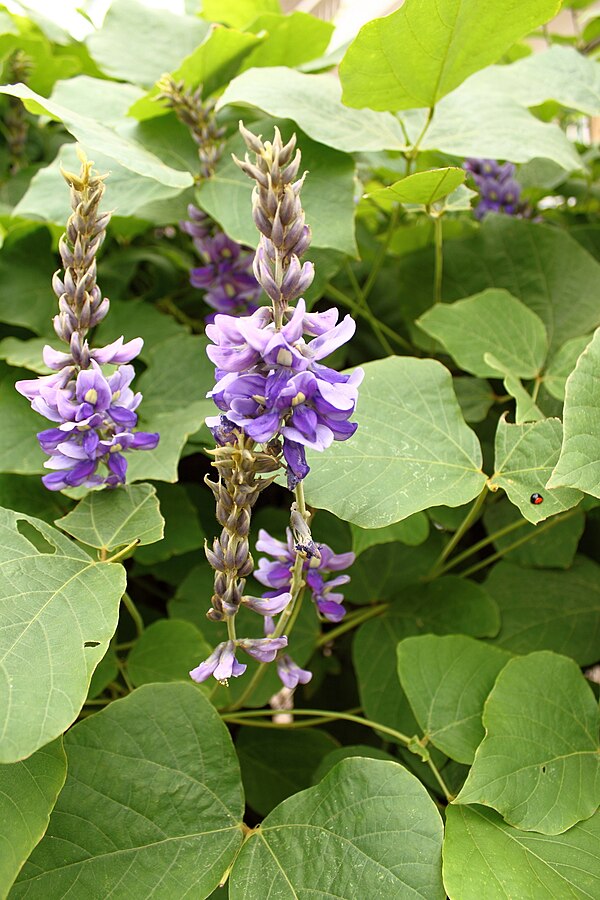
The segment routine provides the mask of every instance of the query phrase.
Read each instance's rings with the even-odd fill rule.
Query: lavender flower
[[[55,273],[52,286],[59,299],[59,313],[53,320],[56,333],[68,346],[68,352],[59,352],[47,345],[43,351],[44,363],[55,372],[51,375],[17,382],[15,388],[29,400],[33,409],[55,425],[37,434],[41,448],[50,456],[43,466],[54,471],[41,479],[50,491],[80,486],[91,488],[104,484],[114,486],[126,480],[127,462],[124,453],[133,449],[155,449],[159,439],[158,433],[132,432],[137,422],[137,409],[143,397],[129,388],[135,373],[130,363],[141,351],[144,342],[139,338],[125,343],[123,336],[105,347],[91,349],[86,338],[88,330],[104,318],[109,308],[109,301],[102,296],[96,281],[96,254],[103,241],[110,214],[99,214],[98,209],[104,190],[103,178],[92,174],[92,164],[83,158],[80,175],[62,172],[71,187],[71,203],[74,210],[68,221],[66,233],[58,244],[65,271],[63,280]],[[104,364],[118,365],[111,375],[105,375],[101,369]],[[105,467],[105,472],[98,472],[99,465]]]
[[[193,287],[204,290],[204,301],[218,312],[234,315],[253,313],[258,307],[258,303],[261,293],[261,288],[252,272],[253,253],[231,239],[204,213],[191,203],[188,207],[189,220],[179,223],[182,230],[193,238],[194,245],[205,265],[190,270],[190,282]],[[207,317],[207,321],[213,321],[214,314]]]
[[[481,219],[489,212],[503,213],[509,215],[520,216],[526,211],[526,205],[520,199],[521,187],[514,178],[516,167],[510,163],[499,164],[495,160],[485,159],[467,159],[462,166],[472,175],[480,193],[480,201],[474,212],[476,218]]]
[[[338,622],[343,618],[346,612],[342,604],[343,594],[333,590],[350,581],[350,575],[340,575],[328,580],[326,576],[334,572],[338,572],[351,566],[355,559],[355,554],[351,552],[336,555],[327,544],[319,545],[320,557],[313,556],[303,562],[303,575],[319,613],[329,622]],[[261,528],[255,548],[260,552],[267,553],[272,559],[260,558],[254,576],[260,583],[272,589],[263,595],[268,598],[278,595],[289,588],[297,553],[296,542],[291,530],[286,529],[287,542],[278,541]]]
[[[195,682],[200,683],[206,680],[212,675],[221,683],[227,684],[228,679],[232,677],[238,677],[246,672],[247,666],[238,662],[234,654],[238,648],[243,650],[253,658],[261,662],[272,662],[279,651],[287,646],[287,638],[282,637],[278,638],[268,638],[229,640],[218,645],[209,657],[188,673]]]
[[[284,686],[290,690],[294,690],[298,684],[307,684],[312,678],[312,673],[299,667],[289,655],[285,654],[277,660],[277,673]]]

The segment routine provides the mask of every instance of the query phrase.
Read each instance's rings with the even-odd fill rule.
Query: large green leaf
[[[304,135],[298,133],[298,144],[302,152],[302,167],[309,172],[303,188],[302,200],[307,222],[312,228],[312,247],[333,249],[345,254],[356,255],[354,220],[355,202],[354,163],[349,156],[311,140]],[[230,237],[246,245],[255,246],[260,237],[252,218],[252,195],[253,183],[231,159],[232,151],[239,158],[243,158],[246,147],[239,135],[235,135],[226,143],[222,159],[216,168],[215,176],[201,183],[197,193],[199,205],[217,221]],[[284,138],[288,138],[293,130],[291,123],[280,122]],[[272,133],[272,124],[265,126]]]
[[[479,584],[455,576],[446,576],[428,584],[403,586],[398,592],[398,598],[382,616],[365,623],[358,629],[353,646],[353,656],[361,700],[365,713],[369,718],[406,733],[415,733],[417,726],[406,696],[398,681],[396,649],[398,642],[410,636],[426,634],[452,634],[459,632],[477,637],[492,636],[497,633],[500,623],[497,605]]]
[[[481,470],[481,450],[477,437],[465,423],[453,391],[451,374],[438,361],[393,357],[366,364],[356,416],[358,430],[350,440],[332,445],[326,454],[310,453],[309,460],[313,471],[306,485],[309,504],[330,510],[340,517],[363,527],[378,527],[396,522],[433,505],[461,506],[481,492],[486,477]]]
[[[357,556],[372,546],[391,543],[400,542],[410,546],[417,546],[425,542],[429,534],[429,519],[422,511],[400,522],[377,529],[364,529],[355,525],[351,525],[352,541],[352,549]]]
[[[26,760],[0,766],[0,818],[3,824],[0,839],[0,895],[4,898],[23,864],[46,830],[52,809],[66,778],[66,759],[61,740],[57,740],[38,751]]]
[[[130,679],[136,687],[148,683],[188,680],[190,670],[194,668],[211,653],[211,649],[200,631],[192,623],[173,619],[160,619],[147,627],[136,642],[127,659],[127,668]],[[201,686],[205,690],[212,690],[213,685]]]
[[[260,16],[252,22],[251,30],[256,34],[264,34],[264,39],[244,60],[242,69],[246,70],[255,67],[266,67],[285,66],[291,69],[309,61],[322,57],[327,49],[334,29],[333,23],[301,11],[295,11],[284,15],[267,13]]]
[[[456,802],[465,804],[478,803],[495,808],[509,824],[524,830],[552,834],[562,833],[581,820],[589,818],[596,810],[600,801],[600,759],[598,743],[599,711],[594,695],[573,660],[547,651],[541,651],[509,661],[500,673],[484,707],[483,719],[486,735],[476,752],[473,765]]]
[[[244,28],[251,24],[258,16],[269,13],[274,14],[281,13],[281,6],[278,0],[203,0],[202,9],[203,16],[213,22],[218,22],[238,28]]]
[[[329,74],[308,75],[281,66],[272,68],[254,69],[244,73],[233,80],[219,100],[219,108],[229,105],[257,107],[272,116],[293,119],[304,133],[314,140],[343,152],[385,150],[400,150],[406,147],[406,141],[398,121],[388,113],[379,113],[368,110],[358,112],[347,107],[341,102],[341,88],[338,81]]]
[[[440,868],[442,825],[438,811],[421,783],[399,764],[377,760],[348,759],[341,762],[317,785],[286,800],[270,814],[244,844],[230,877],[230,900],[262,900],[266,897],[277,897],[285,900],[316,895],[373,900],[402,900],[412,895],[434,900],[444,897]]]
[[[457,167],[449,167],[429,170],[415,173],[399,180],[385,188],[371,192],[368,196],[376,200],[392,199],[404,204],[415,204],[426,207],[447,196],[463,183],[466,175],[465,170]]]
[[[409,585],[415,585],[429,574],[441,552],[443,545],[441,536],[435,531],[426,542],[415,545],[399,543],[395,537],[391,546],[386,546],[387,542],[368,547],[363,547],[350,570],[351,582],[344,587],[344,594],[352,604],[361,605],[384,602],[393,602],[403,593],[402,589]],[[372,534],[376,535],[385,529],[364,530],[365,535]],[[388,526],[391,531],[397,526]]]
[[[89,546],[107,551],[126,545],[136,541],[140,544],[147,544],[162,540],[164,530],[164,520],[161,515],[155,487],[148,484],[122,486],[116,489],[90,493],[66,516],[55,522],[61,529]]]
[[[592,335],[584,335],[567,340],[557,351],[543,376],[543,385],[551,396],[564,402],[565,396],[566,380],[573,371],[580,356],[591,340]]]
[[[15,391],[15,382],[20,379],[27,379],[33,377],[31,372],[10,367],[0,362],[0,416],[3,426],[0,430],[0,471],[21,474],[33,474],[43,472],[42,463],[45,457],[36,438],[36,433],[49,425],[48,421],[32,410],[27,400]]]
[[[375,19],[363,27],[345,55],[340,68],[340,75],[344,89],[344,102],[350,106],[386,110],[410,109],[417,107],[432,107],[470,75],[494,62],[520,38],[551,18],[558,11],[559,5],[555,0],[530,0],[526,3],[519,3],[514,0],[497,0],[495,4],[483,6],[475,0],[406,0],[401,9],[382,19]]]
[[[589,665],[600,659],[600,566],[585,557],[577,557],[572,568],[566,571],[532,571],[504,562],[495,566],[485,583],[486,590],[500,608],[501,628],[493,642],[499,646],[516,653],[528,653],[535,650],[551,650],[571,657],[581,665]]]
[[[505,560],[526,567],[567,569],[572,565],[585,525],[585,513],[581,510],[566,518],[552,521],[552,526],[543,532],[524,520],[517,508],[506,500],[487,505],[483,518],[488,535],[498,535],[494,540],[494,550],[501,551]],[[515,529],[504,534],[497,534],[506,528],[518,525]],[[521,545],[509,550],[512,545],[526,538]]]
[[[569,487],[579,489],[600,499],[600,329],[598,329],[591,341],[580,357],[574,370],[566,381],[564,413],[564,436],[559,458],[548,482],[548,488]]]
[[[175,555],[180,555],[201,547],[204,540],[204,532],[199,520],[197,508],[192,501],[184,486],[177,484],[161,484],[156,487],[161,513],[165,520],[164,537],[160,542],[140,549],[136,553],[136,561],[144,565],[151,565],[165,560]]]
[[[355,757],[370,758],[397,762],[397,759],[387,752],[373,745],[358,745],[345,745],[331,751],[320,761],[319,765],[313,775],[313,784],[317,784],[339,762],[344,759]]]
[[[425,332],[440,341],[461,368],[480,378],[498,377],[498,372],[485,361],[486,353],[491,353],[516,376],[524,378],[534,378],[541,371],[548,349],[548,345],[545,327],[539,316],[505,290],[491,288],[473,296],[450,304],[437,303],[416,322]]]
[[[243,801],[238,765],[229,735],[212,706],[193,685],[178,684],[148,685],[78,724],[65,737],[69,774],[53,813],[47,833],[23,869],[13,892],[15,898],[63,897],[74,892],[91,900],[104,900],[112,891],[131,900],[144,900],[153,894],[164,897],[207,897],[220,880],[242,842],[241,822]]]
[[[507,825],[495,811],[478,806],[450,806],[446,812],[446,833],[443,852],[444,862],[444,884],[451,900],[548,900],[555,897],[564,900],[590,900],[600,894],[600,875],[597,850],[600,839],[600,811],[589,819],[579,823],[560,836],[550,836],[523,831]]]
[[[90,116],[106,125],[116,126],[127,114],[130,107],[143,96],[143,90],[130,83],[121,83],[99,78],[93,78],[87,75],[80,75],[74,78],[57,82],[51,94],[51,100],[83,116]],[[90,109],[90,97],[94,98],[93,109]]]
[[[261,816],[266,816],[279,802],[311,785],[315,770],[324,757],[338,746],[336,741],[325,732],[314,729],[267,731],[260,729],[242,728],[236,741],[236,749],[239,759],[247,803]]]
[[[51,273],[56,269],[57,263],[56,258],[50,250],[50,237],[46,228],[38,228],[22,233],[18,232],[8,236],[0,252],[0,282],[5,285],[10,285],[10,290],[3,291],[0,303],[0,321],[14,325],[18,325],[38,334],[49,334],[52,328],[51,319],[56,311],[56,301],[51,288]]]
[[[197,17],[177,15],[165,9],[154,9],[133,0],[113,0],[102,27],[88,37],[87,44],[92,57],[102,71],[114,78],[149,87],[166,71],[172,71],[206,36],[209,26]]]
[[[37,94],[24,84],[0,86],[0,92],[22,99],[28,109],[36,114],[47,114],[63,123],[65,127],[83,146],[87,150],[95,155],[100,153],[135,173],[157,181],[162,185],[181,190],[193,184],[193,177],[189,172],[178,170],[167,165],[160,159],[136,141],[123,137],[112,128],[103,124],[89,115],[85,115]]]
[[[535,525],[550,516],[567,510],[577,505],[583,497],[578,490],[568,488],[546,489],[546,483],[559,456],[563,427],[559,419],[552,418],[525,424],[509,424],[503,415],[498,423],[495,441],[495,471],[489,482],[491,490],[504,489],[510,501],[518,507],[524,517]],[[542,495],[543,502],[537,505],[530,501],[534,493]]]
[[[104,654],[117,625],[119,603],[126,584],[124,569],[119,565],[95,561],[71,540],[41,520],[7,510],[0,510],[0,633],[2,637],[0,651],[0,719],[3,736],[0,747],[0,762],[11,762],[24,758],[60,734],[74,721],[86,697],[92,673]]]
[[[477,748],[484,736],[484,730],[481,719],[484,703],[499,673],[511,657],[509,653],[464,635],[452,635],[441,637],[430,634],[405,639],[398,644],[398,675],[416,718],[425,736],[440,750],[458,762],[472,763]]]

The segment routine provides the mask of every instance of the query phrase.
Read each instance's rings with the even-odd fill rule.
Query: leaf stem
[[[105,560],[106,563],[113,563],[118,561],[125,557],[139,542],[138,537],[135,540],[125,547],[120,550],[112,556]]]
[[[408,745],[412,741],[410,737],[396,730],[375,721],[347,712],[310,709],[294,709],[290,714],[302,716],[308,715],[319,719],[339,720],[339,719],[368,727],[386,734],[394,738],[402,744]],[[236,712],[233,717],[240,720],[244,720],[274,715],[274,710],[270,709],[256,710]],[[227,722],[230,717],[229,713],[225,712],[220,717]],[[273,723],[277,727],[289,727],[284,724],[280,725]]]
[[[414,144],[413,145],[407,155],[407,176],[411,174],[413,162],[416,160],[419,151],[420,145],[432,121],[435,109],[435,106],[431,106],[428,111],[428,114],[424,125]]]
[[[381,604],[376,606],[370,606],[365,609],[361,609],[349,614],[340,625],[320,635],[316,642],[316,648],[321,647],[328,644],[347,632],[368,620],[384,613],[390,604]]]
[[[431,580],[437,576],[444,562],[458,544],[464,535],[476,520],[486,499],[489,489],[486,483],[467,514],[450,540],[445,546],[429,572],[426,580]]]
[[[489,544],[494,542],[500,538],[522,527],[527,524],[527,520],[520,519],[500,529],[492,534],[487,536],[450,559],[447,564],[443,568],[439,570],[438,575],[444,574]]]
[[[130,615],[135,625],[137,636],[140,637],[144,631],[144,624],[143,619],[128,593],[126,592],[122,596],[123,603]]]

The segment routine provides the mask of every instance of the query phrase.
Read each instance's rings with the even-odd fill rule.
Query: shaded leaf
[[[324,778],[341,760],[354,757],[358,757],[370,759],[386,760],[393,762],[397,761],[391,754],[375,746],[367,745],[346,745],[333,750],[323,757],[313,775],[313,784],[316,784]]]
[[[28,401],[15,390],[15,381],[32,377],[32,373],[0,363],[0,418],[3,423],[7,423],[7,427],[0,428],[0,471],[26,475],[44,472],[42,464],[45,457],[36,437],[36,433],[48,425],[48,421],[32,410]]]
[[[510,0],[499,0],[493,6],[483,7],[474,0],[407,0],[399,10],[384,18],[372,20],[363,27],[345,55],[340,67],[340,75],[344,89],[344,102],[350,106],[386,110],[411,109],[417,107],[432,107],[470,75],[494,62],[519,39],[554,16],[560,6],[553,0],[533,0],[517,6]]]
[[[56,269],[56,259],[50,248],[50,237],[47,229],[39,227],[22,233],[17,232],[8,236],[0,252],[0,282],[6,285],[10,284],[10,291],[4,291],[0,308],[0,321],[21,326],[37,334],[49,334],[52,328],[51,319],[56,310],[56,301],[51,288],[51,273]]]
[[[480,422],[484,420],[495,400],[495,396],[488,381],[467,376],[453,378],[453,388],[466,422]]]
[[[600,498],[600,328],[579,358],[576,366],[566,382],[564,412],[564,433],[560,456],[548,482],[548,488],[575,488]]]
[[[333,444],[326,454],[310,453],[311,476],[307,484],[308,503],[330,510],[341,518],[363,527],[378,527],[396,522],[433,505],[459,506],[474,498],[481,490],[486,478],[481,471],[482,458],[478,438],[465,423],[452,389],[451,374],[435,360],[393,357],[364,365],[365,378],[361,387],[356,418],[359,428],[350,441]]]
[[[491,490],[504,489],[510,501],[517,506],[526,519],[535,524],[577,505],[583,497],[579,491],[567,488],[546,489],[546,484],[559,455],[563,428],[559,419],[548,419],[520,425],[507,423],[504,416],[498,422],[495,441],[495,471],[489,482]],[[538,505],[531,503],[531,496],[539,492],[544,501]]]
[[[13,891],[15,897],[62,897],[74,889],[94,899],[115,888],[132,900],[141,900],[158,889],[166,897],[180,896],[182,890],[206,897],[215,888],[242,841],[241,821],[243,806],[239,769],[229,734],[213,708],[194,686],[182,684],[144,686],[72,728],[64,738],[69,772],[45,837],[26,864]]]
[[[498,535],[493,544],[496,550],[501,551],[505,560],[526,567],[567,569],[572,565],[580,538],[585,526],[585,513],[579,510],[567,518],[552,521],[552,527],[541,532],[523,519],[518,510],[507,501],[492,503],[485,509],[484,522],[488,534],[492,535],[512,525],[517,527],[504,535]],[[508,550],[512,544],[526,538],[523,544]]]
[[[499,673],[511,657],[509,653],[463,635],[437,636],[433,634],[403,639],[398,645],[398,675],[416,718],[424,734],[438,749],[458,762],[472,763],[477,748],[484,736],[484,730],[481,720],[484,703]]]
[[[486,589],[500,609],[501,627],[493,643],[515,653],[528,653],[535,650],[550,650],[572,657],[581,665],[593,664],[600,656],[600,566],[585,557],[577,557],[572,568],[563,572],[529,571],[508,563],[500,563],[494,567],[485,583]]]
[[[0,815],[3,825],[3,834],[0,843],[2,850],[0,854],[0,893],[5,897],[17,874],[35,846],[42,837],[48,825],[50,814],[66,778],[66,759],[61,740],[57,740],[39,750],[26,760],[0,766]]]
[[[70,539],[40,520],[8,510],[0,510],[0,632],[2,639],[0,650],[0,673],[3,681],[0,696],[0,718],[4,735],[0,752],[1,762],[11,762],[24,758],[63,732],[76,718],[87,695],[91,675],[104,654],[117,625],[119,602],[125,588],[125,574],[123,566],[94,561]]]
[[[579,823],[560,836],[543,835],[512,828],[494,811],[480,806],[449,806],[446,813],[446,833],[444,845],[444,884],[451,900],[505,900],[546,900],[550,897],[559,897],[571,900],[588,900],[600,892],[600,875],[597,864],[597,848],[600,837],[600,811],[589,819]]]
[[[196,666],[211,653],[212,648],[208,644],[199,630],[189,622],[172,619],[160,619],[146,628],[133,647],[127,659],[127,670],[132,683],[137,687],[144,684],[155,682],[188,681],[189,671]],[[203,689],[213,689],[210,684]]]
[[[417,546],[426,541],[429,534],[429,520],[423,512],[419,512],[400,522],[377,529],[363,529],[355,525],[351,525],[352,541],[352,549],[357,556],[372,546],[397,542],[401,542],[410,546]]]
[[[379,760],[347,759],[339,763],[319,784],[286,800],[270,814],[244,844],[230,877],[230,900],[258,900],[267,896],[289,899],[315,893],[340,897],[360,897],[364,900],[399,900],[413,894],[436,900],[443,898],[440,869],[442,822],[434,804],[419,781],[398,764]]]
[[[543,377],[543,383],[547,391],[558,400],[564,401],[565,395],[566,380],[575,368],[578,358],[590,342],[592,335],[585,335],[568,340],[563,346],[559,348],[547,367]]]
[[[181,485],[171,485],[161,484],[156,487],[161,512],[165,522],[164,540],[154,546],[139,550],[136,554],[136,560],[143,565],[150,565],[167,559],[174,555],[180,555],[203,546],[204,533],[198,517],[198,512],[191,500],[185,488]]]
[[[499,675],[485,705],[483,718],[486,734],[476,753],[474,763],[456,803],[478,803],[495,808],[509,824],[527,831],[536,831],[546,834],[559,834],[594,813],[600,800],[600,757],[598,751],[598,731],[600,716],[595,698],[577,665],[571,660],[547,651],[542,651],[509,661]]]
[[[140,545],[153,543],[162,539],[164,530],[164,520],[161,514],[155,487],[149,484],[123,485],[116,489],[91,492],[66,516],[54,522],[61,529],[89,546],[108,551],[127,545],[136,540]]]

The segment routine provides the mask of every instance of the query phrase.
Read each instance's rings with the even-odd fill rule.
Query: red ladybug
[[[530,498],[530,502],[534,505],[539,505],[543,503],[544,499],[542,495],[538,493],[533,493]]]

